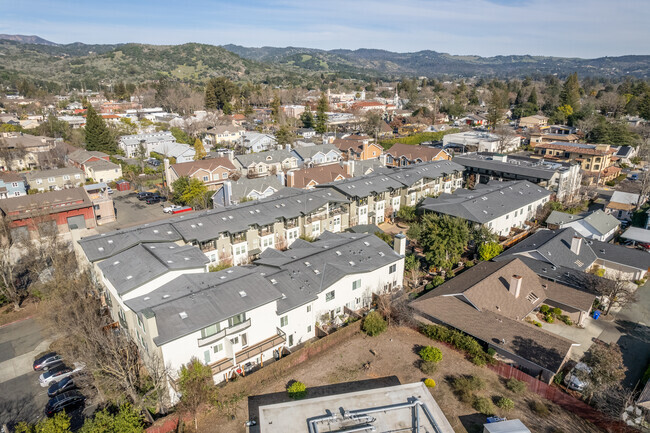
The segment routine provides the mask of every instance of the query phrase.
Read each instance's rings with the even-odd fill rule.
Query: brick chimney
[[[521,291],[522,281],[523,280],[522,276],[517,275],[513,275],[510,281],[509,292],[514,295],[515,299],[519,297]]]
[[[582,241],[581,237],[575,236],[572,238],[571,245],[571,250],[574,254],[579,255],[581,247]]]

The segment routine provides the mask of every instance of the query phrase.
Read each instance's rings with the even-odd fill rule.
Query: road
[[[43,415],[43,410],[48,400],[46,388],[39,387],[38,379],[39,373],[33,371],[32,365],[36,356],[47,349],[51,341],[51,337],[35,319],[28,319],[17,323],[7,325],[0,328],[0,390],[0,425],[4,423],[11,425],[20,421],[37,422]]]

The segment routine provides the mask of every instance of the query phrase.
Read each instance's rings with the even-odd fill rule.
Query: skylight
[[[241,296],[242,298],[247,296],[247,293],[244,291],[239,291],[240,298]]]
[[[311,263],[307,261],[304,262],[305,266],[309,267],[310,265],[311,267]]]
[[[271,283],[275,285],[276,283],[277,285],[277,281],[278,280],[274,279],[269,280],[271,281]]]
[[[184,311],[182,312],[180,312],[179,315],[181,318],[182,319],[186,319],[188,316],[186,312]]]
[[[163,297],[163,299],[166,299],[170,297],[170,295],[169,294],[165,294]]]
[[[121,261],[116,261],[112,264],[114,265],[118,265],[120,262]]]

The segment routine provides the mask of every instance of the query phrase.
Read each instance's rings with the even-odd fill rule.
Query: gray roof
[[[156,143],[162,141],[177,141],[173,135],[170,131],[160,131],[160,132],[140,134],[130,135],[121,136],[119,139],[120,143],[124,143],[126,145],[133,145],[138,144],[142,141],[149,143]]]
[[[639,200],[639,194],[631,193],[620,191],[614,191],[610,199],[610,203],[619,203],[623,204],[636,205]]]
[[[426,210],[462,218],[471,221],[483,224],[505,215],[552,194],[551,192],[527,181],[514,181],[510,182],[491,182],[487,184],[478,184],[475,190],[458,190],[453,194],[444,193],[436,198],[426,198],[423,202],[421,207]]]
[[[583,217],[579,215],[571,214],[553,210],[546,220],[546,225],[558,225],[558,226],[575,221],[583,219]]]
[[[322,144],[318,145],[293,148],[293,152],[297,155],[303,160],[311,158],[316,154],[320,152],[326,154],[333,151],[339,155],[341,155],[341,151],[332,144]]]
[[[380,168],[367,175],[352,178],[317,186],[318,187],[332,187],[349,197],[366,197],[371,195],[395,190],[397,189],[411,186],[423,178],[434,179],[455,173],[459,173],[463,171],[463,167],[451,161],[435,161],[426,163],[414,164],[400,168]]]
[[[291,151],[284,149],[279,150],[274,150],[256,153],[253,153],[241,155],[236,155],[235,157],[243,167],[247,167],[253,164],[261,163],[270,164],[280,163],[285,160],[292,158],[297,159],[297,157],[291,153]]]
[[[348,203],[347,199],[340,193],[330,188],[307,190],[291,188],[284,188],[270,197],[227,207],[175,216],[168,219],[139,226],[84,238],[79,241],[88,259],[93,262],[110,257],[135,245],[143,242],[192,241],[204,242],[218,238],[223,233],[239,233],[246,230],[251,226],[264,226],[282,219],[293,218],[313,212],[328,203]]]
[[[28,182],[33,181],[36,179],[41,179],[51,177],[56,177],[65,175],[84,174],[84,171],[76,167],[72,166],[65,166],[67,167],[45,170],[37,170],[31,171],[24,173],[25,177]]]
[[[276,176],[264,176],[266,177],[250,178],[242,177],[235,182],[231,182],[232,197],[237,200],[247,196],[250,193],[255,190],[261,193],[265,191],[270,187],[278,191],[285,188]]]
[[[650,230],[640,228],[636,227],[630,227],[621,235],[621,239],[622,238],[639,242],[650,244]]]
[[[595,229],[599,233],[603,235],[608,233],[619,226],[620,226],[620,222],[612,214],[608,214],[601,210],[597,210],[584,218],[583,222],[587,223]]]
[[[252,266],[238,266],[214,273],[188,274],[181,276],[145,295],[125,302],[134,312],[155,315],[159,335],[154,341],[160,345],[196,331],[233,316],[277,300],[277,314],[283,313],[311,301],[337,281],[347,275],[370,272],[391,263],[399,261],[401,257],[382,240],[373,235],[337,234],[324,232],[318,241],[311,243],[300,240],[295,241],[287,251],[266,249]],[[180,315],[181,311],[188,315],[184,320]]]
[[[384,167],[384,166],[379,159],[372,159],[366,160],[353,161],[353,174],[352,172],[353,177],[358,177],[364,175],[369,170],[376,171],[376,170]]]
[[[104,276],[115,288],[120,296],[162,275],[171,270],[180,270],[204,268],[209,261],[199,248],[190,245],[180,246],[171,242],[163,243],[146,243],[135,246],[114,256],[111,260],[106,260],[98,264]]]
[[[594,240],[591,247],[596,255],[599,259],[628,266],[646,271],[650,268],[650,254],[644,251],[639,250],[635,248],[629,248],[624,246],[607,243]]]

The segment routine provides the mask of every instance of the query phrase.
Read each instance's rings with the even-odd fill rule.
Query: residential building
[[[112,197],[109,193],[107,184],[102,182],[102,183],[88,185],[84,185],[85,190],[92,203],[97,225],[100,225],[116,221],[116,212]]]
[[[537,213],[550,199],[552,193],[527,181],[493,182],[486,184],[477,184],[474,190],[457,190],[454,194],[444,193],[435,198],[425,198],[420,207],[425,211],[461,218],[474,225],[483,225],[499,236],[508,236],[513,228],[521,229],[526,227],[528,221],[534,220]]]
[[[288,117],[297,119],[300,118],[301,114],[305,112],[305,106],[303,105],[283,105],[280,107],[284,114]]]
[[[348,171],[353,177],[357,177],[369,174],[380,168],[384,168],[385,166],[380,159],[371,159],[363,161],[359,160],[351,160],[343,161],[344,165],[348,166]]]
[[[492,180],[525,180],[538,185],[554,193],[557,201],[572,201],[579,196],[582,176],[579,164],[551,161],[512,155],[506,155],[491,153],[469,153],[453,157],[453,161],[464,166],[468,184],[486,183]]]
[[[173,190],[173,184],[179,177],[187,177],[191,179],[197,179],[206,185],[209,190],[216,190],[232,175],[238,171],[232,161],[226,157],[220,157],[181,163],[171,164],[165,158],[164,170],[165,168],[165,178],[170,190]]]
[[[226,145],[241,145],[243,141],[245,130],[241,126],[237,126],[230,124],[232,125],[218,125],[206,128],[204,140],[209,146],[213,147],[221,144]]]
[[[619,146],[617,151],[613,158],[618,158],[619,163],[632,164],[631,159],[637,155],[637,150],[635,147],[627,146]]]
[[[443,147],[460,147],[467,151],[490,152],[498,152],[500,153],[513,151],[519,148],[521,144],[521,136],[513,135],[505,138],[489,132],[474,130],[450,134],[446,134],[443,138]]]
[[[424,432],[453,433],[454,430],[422,381],[414,383],[315,397],[303,400],[259,406],[259,433],[302,433],[306,431],[315,433],[327,431],[366,431],[389,432],[406,431],[420,433]],[[355,389],[352,382],[348,388]]]
[[[443,324],[457,329],[477,339],[496,351],[508,363],[549,384],[562,368],[569,357],[575,342],[528,323],[523,320],[543,304],[560,308],[579,325],[588,315],[596,295],[590,292],[541,278],[521,260],[513,256],[498,262],[482,262],[467,270],[411,303],[418,319],[424,323]]]
[[[400,168],[384,168],[378,169],[367,175],[351,178],[321,186],[334,188],[346,197],[350,202],[350,225],[382,224],[385,219],[393,217],[399,210],[401,206],[414,206],[426,196],[446,192],[450,193],[462,187],[462,166],[449,161],[435,161],[437,162],[422,163]]]
[[[587,240],[580,237],[576,231],[571,228],[556,230],[542,229],[507,250],[493,260],[504,260],[514,256],[537,262],[536,271],[543,276],[554,274],[559,269],[566,269],[566,276],[560,273],[552,278],[570,285],[572,277],[571,270],[579,273],[592,272],[603,268],[605,277],[614,279],[637,280],[644,278],[650,267],[650,256],[644,251],[599,241],[593,239]]]
[[[291,151],[282,149],[282,150],[267,151],[258,153],[239,155],[235,156],[234,164],[242,175],[250,177],[260,177],[278,173],[282,171],[298,168],[298,157],[294,155]]]
[[[228,180],[224,182],[222,188],[216,191],[212,198],[214,207],[217,208],[231,205],[241,203],[246,201],[263,199],[271,196],[285,187],[277,176],[264,176],[266,177],[252,178],[242,177],[237,180]]]
[[[615,217],[600,210],[596,210],[583,218],[561,213],[554,210],[547,220],[547,226],[552,229],[572,228],[581,236],[586,239],[594,239],[603,242],[607,242],[611,240],[619,230],[621,223]],[[551,223],[548,222],[551,218]]]
[[[115,250],[111,257],[95,264],[94,268],[107,289],[105,295],[114,321],[128,331],[147,356],[157,355],[171,370],[171,379],[175,379],[179,369],[194,356],[212,368],[214,381],[218,383],[233,377],[246,363],[259,364],[273,358],[275,352],[293,348],[315,338],[317,323],[323,324],[370,305],[373,295],[387,293],[402,286],[404,257],[374,235],[336,234],[325,232],[318,241],[311,243],[299,239],[285,251],[268,248],[253,265],[233,267],[219,272],[205,272],[206,261],[197,247],[178,245],[172,241],[154,243],[133,239],[133,246],[125,250]],[[82,239],[84,251],[92,251],[106,244],[95,237],[91,240]]]
[[[25,173],[25,178],[30,189],[39,191],[58,190],[68,188],[77,187],[84,183],[86,178],[84,171],[73,166],[66,167],[48,170],[37,170]]]
[[[487,126],[488,122],[486,117],[480,114],[467,114],[467,115],[455,121],[454,124],[458,126],[460,125],[477,126]]]
[[[15,197],[10,200],[0,200],[0,209],[5,217],[9,219],[12,230],[21,236],[28,235],[28,231],[34,231],[43,226],[50,225],[57,228],[59,232],[63,233],[76,229],[95,228],[95,220],[92,203],[88,196],[83,188],[71,188],[58,191],[53,191],[36,194]]]
[[[109,161],[101,160],[97,160],[84,163],[86,177],[98,182],[114,182],[122,177],[122,170],[121,165]]]
[[[80,149],[70,146],[70,151],[67,157],[68,163],[86,172],[86,164],[91,162],[102,161],[110,161],[110,158],[108,154],[98,151],[88,151],[84,149]]]
[[[352,135],[344,138],[335,138],[332,143],[339,149],[346,160],[363,160],[376,159],[380,158],[383,152],[383,148],[376,143],[372,143],[372,138],[367,136],[359,135]]]
[[[443,149],[419,145],[411,145],[400,143],[396,143],[384,152],[386,162],[386,166],[400,167],[418,163],[445,160],[450,160],[451,156],[445,151]]]
[[[255,132],[247,131],[243,138],[242,146],[245,148],[247,152],[252,152],[254,153],[266,151],[273,149],[277,146],[277,141],[274,136],[270,134],[266,134]]]
[[[534,154],[538,157],[550,160],[567,161],[574,161],[580,163],[582,170],[588,172],[592,175],[597,173],[612,165],[611,157],[617,152],[610,145],[604,144],[563,143],[557,142],[541,143],[534,145]]]
[[[319,165],[339,163],[342,159],[342,152],[332,144],[320,144],[322,145],[302,146],[294,148],[291,152],[293,154],[298,158],[298,166],[310,167]]]
[[[23,177],[16,173],[5,171],[0,171],[0,199],[3,199],[22,196],[27,194],[26,189],[25,180]]]
[[[305,139],[310,139],[315,137],[316,135],[316,131],[312,128],[299,128],[296,130],[296,134],[301,137]]]
[[[52,138],[41,136],[36,136],[15,132],[4,132],[0,134],[0,150],[2,150],[2,155],[0,155],[0,171],[19,171],[41,167],[41,160],[43,156],[54,150],[57,146],[56,140]]]
[[[530,135],[530,144],[532,145],[554,143],[577,143],[580,138],[577,134],[573,133],[569,133],[559,132],[555,133],[545,132],[531,132]]]
[[[619,191],[614,191],[608,203],[605,207],[605,212],[612,215],[622,221],[631,221],[634,213],[638,205],[645,203],[647,197],[642,197],[638,194],[630,193]]]
[[[291,187],[307,189],[311,189],[320,184],[324,184],[341,180],[352,177],[348,172],[348,167],[340,164],[327,164],[329,165],[311,167],[295,170],[288,171],[286,174],[286,186]]]
[[[69,124],[72,128],[73,129],[78,129],[84,126],[85,126],[86,121],[85,117],[81,116],[77,116],[65,115],[63,116],[58,116],[57,118],[59,121],[63,121]]]
[[[562,125],[550,125],[540,128],[543,132],[547,134],[562,135],[568,135],[572,134],[574,135],[578,134],[578,128],[572,126]]]
[[[518,126],[524,128],[540,128],[548,125],[548,117],[541,115],[533,115],[529,116],[523,117],[518,120]]]
[[[176,146],[176,139],[170,131],[159,131],[152,133],[131,135],[121,136],[118,141],[118,146],[124,151],[126,158],[136,158],[141,154],[141,158],[148,158],[152,151],[166,155],[166,150]]]

